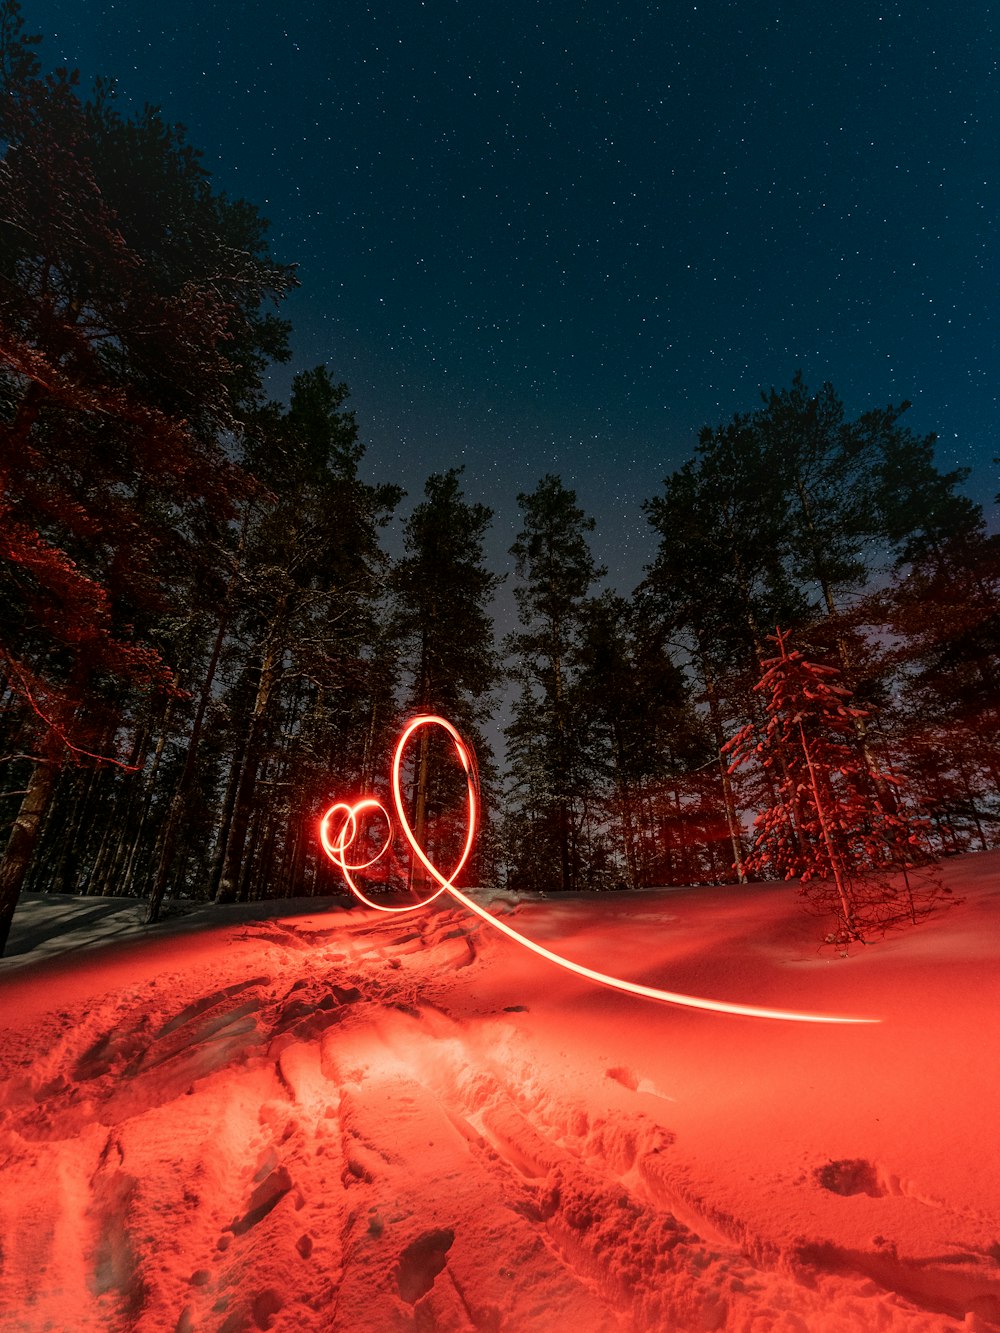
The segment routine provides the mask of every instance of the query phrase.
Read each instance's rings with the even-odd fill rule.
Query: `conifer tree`
[[[779,629],[770,637],[779,653],[763,662],[763,674],[755,689],[766,698],[766,725],[762,734],[750,722],[723,748],[732,758],[730,773],[753,760],[773,770],[777,800],[755,816],[755,845],[745,864],[750,873],[775,871],[786,879],[799,878],[803,895],[818,911],[835,915],[838,925],[827,939],[839,943],[866,938],[904,920],[915,921],[932,908],[940,887],[935,877],[926,873],[932,861],[927,840],[927,821],[898,801],[892,813],[871,799],[867,764],[860,751],[855,723],[866,711],[855,706],[838,667],[809,661],[799,649],[788,649],[788,635]],[[898,775],[883,771],[880,779],[898,789],[901,785]]]
[[[576,687],[584,610],[592,585],[607,572],[594,561],[587,537],[596,524],[577,504],[575,493],[552,474],[543,478],[532,493],[518,495],[524,525],[511,549],[519,581],[515,590],[522,630],[508,639],[521,692],[507,734],[517,821],[532,828],[535,839],[530,874],[547,876],[549,863],[556,862],[559,888],[567,890],[578,886],[580,877],[580,839],[589,780],[589,718]],[[519,841],[518,849],[522,854],[529,844]]]
[[[995,845],[1000,814],[1000,536],[987,534],[982,520],[924,545],[891,583],[868,598],[869,615],[886,630],[891,649],[896,753],[916,784],[926,783],[926,801],[952,851],[964,850],[972,839],[982,847]]]
[[[599,783],[608,818],[604,822],[618,829],[615,841],[616,882],[632,887],[664,881],[661,860],[651,848],[658,840],[658,829],[673,819],[675,811],[668,811],[667,794],[687,807],[684,772],[711,760],[712,752],[706,742],[705,729],[692,708],[690,684],[667,650],[659,624],[651,623],[636,604],[609,591],[589,600],[583,609],[578,690],[581,704],[590,718],[590,763]]]
[[[493,789],[492,756],[482,727],[490,712],[501,669],[493,625],[491,601],[503,578],[486,569],[484,543],[494,515],[486,505],[467,502],[460,487],[461,468],[431,475],[425,485],[424,498],[413,510],[404,528],[404,554],[390,574],[389,585],[393,595],[392,631],[407,667],[408,681],[403,700],[406,710],[442,714],[458,725],[472,744],[478,758],[481,795],[489,796]],[[435,729],[423,728],[416,743],[413,825],[418,842],[425,844],[428,806],[434,801],[434,782],[446,783],[453,772],[449,745],[444,744],[445,764],[431,764],[431,754],[441,740]],[[488,820],[487,802],[482,802],[482,813]]]
[[[339,724],[337,700],[349,696],[357,706],[359,682],[372,671],[368,652],[376,636],[375,607],[386,560],[377,535],[399,500],[399,487],[365,483],[357,472],[364,453],[353,413],[346,409],[347,385],[335,383],[323,366],[295,375],[288,410],[271,403],[254,421],[245,461],[270,492],[269,501],[258,506],[250,520],[242,562],[230,676],[229,702],[236,725],[232,730],[230,777],[221,816],[214,890],[218,901],[244,900],[254,892],[253,850],[269,821],[268,806],[295,819],[294,804],[327,756]],[[263,782],[286,793],[281,803],[267,800]],[[341,775],[346,778],[346,756],[341,754]]]
[[[177,670],[153,632],[156,620],[191,597],[192,580],[213,535],[220,534],[251,485],[230,458],[223,441],[238,436],[244,412],[256,402],[266,360],[285,355],[287,327],[261,308],[287,291],[294,279],[268,256],[264,222],[250,205],[216,194],[183,132],[148,108],[133,120],[122,119],[105,84],[86,102],[65,70],[43,78],[15,0],[0,3],[0,533],[0,591],[7,622],[0,663],[8,690],[25,720],[24,751],[35,759],[0,869],[0,948],[3,943],[59,767],[68,762],[122,762],[116,721],[134,694],[176,689]]]
[[[774,480],[750,417],[736,417],[726,426],[701,432],[697,456],[665,480],[662,494],[644,503],[647,519],[659,537],[656,557],[639,592],[647,615],[658,620],[664,634],[687,656],[714,737],[725,816],[733,861],[742,880],[742,833],[732,785],[721,751],[730,724],[752,707],[751,683],[757,679],[765,652],[766,627],[778,621],[799,623],[811,614],[811,605],[788,575],[780,506],[775,503]]]
[[[761,440],[766,469],[775,489],[774,509],[781,514],[789,567],[803,588],[818,588],[827,624],[810,632],[835,648],[846,684],[869,695],[878,691],[876,660],[858,629],[857,601],[889,562],[897,572],[981,524],[980,507],[955,489],[969,476],[967,467],[943,473],[934,460],[935,435],[917,437],[904,422],[909,403],[869,409],[850,421],[843,402],[829,382],[813,393],[798,372],[789,389],[769,392],[752,421]],[[895,805],[894,789],[883,781],[864,717],[857,717],[856,728],[874,798],[891,814]]]
[[[835,651],[846,684],[867,700],[890,694],[886,654],[873,651],[865,632],[874,603],[865,598],[874,581],[894,567],[898,581],[944,557],[963,584],[979,560],[980,508],[957,491],[968,470],[939,471],[934,458],[934,436],[916,437],[902,421],[909,404],[872,409],[852,419],[831,384],[812,392],[798,373],[789,388],[764,394],[758,410],[702,431],[696,457],[666,481],[664,494],[646,504],[648,518],[660,536],[660,547],[643,592],[688,649],[692,666],[702,678],[707,709],[719,738],[736,710],[748,713],[746,674],[764,658],[763,626],[776,623],[808,628],[813,641]],[[893,785],[882,781],[882,765],[862,711],[854,723],[872,798],[891,816],[897,803]],[[738,840],[737,821],[730,802],[730,825],[735,850]],[[954,562],[960,548],[969,555],[966,564]]]
[[[487,570],[483,545],[494,515],[486,505],[467,502],[460,487],[461,468],[430,476],[425,484],[424,499],[412,511],[404,530],[404,555],[395,564],[388,582],[394,598],[393,630],[410,665],[404,704],[409,709],[446,712],[460,724],[480,724],[488,716],[500,671],[491,612],[491,599],[504,578]]]

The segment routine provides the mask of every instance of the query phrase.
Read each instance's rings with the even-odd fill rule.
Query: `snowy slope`
[[[1000,1328],[1000,973],[1000,853],[946,862],[945,875],[964,900],[924,924],[842,958],[817,950],[818,922],[802,913],[792,887],[769,885],[493,904],[516,929],[585,964],[656,986],[756,1004],[881,1019],[871,1026],[809,1026],[694,1012],[617,994],[555,969],[452,906],[391,918],[366,910],[281,904],[236,911],[221,924],[143,933],[122,919],[123,942],[59,956],[37,905],[20,920],[21,940],[42,947],[0,964],[0,1184],[0,1329],[237,1331],[572,1330],[916,1331]]]

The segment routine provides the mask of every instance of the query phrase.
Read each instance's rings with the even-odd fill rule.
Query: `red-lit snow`
[[[32,1331],[250,1331],[597,1333],[601,1330],[848,1333],[1000,1328],[1000,852],[947,861],[943,872],[963,903],[842,959],[817,949],[818,921],[802,913],[792,885],[494,902],[518,930],[585,964],[648,984],[726,1000],[882,1019],[874,1026],[817,1027],[688,1011],[612,992],[555,969],[454,907],[439,904],[405,918],[303,902],[239,908],[144,932],[133,927],[134,905],[64,899],[84,934],[123,937],[82,952],[51,954],[70,934],[44,941],[52,900],[23,907],[14,940],[40,946],[0,964],[0,1329]]]

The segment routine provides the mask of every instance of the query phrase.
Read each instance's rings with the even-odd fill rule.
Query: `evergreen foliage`
[[[595,523],[576,503],[576,495],[551,474],[543,478],[532,493],[518,495],[524,525],[512,547],[518,581],[515,590],[522,630],[510,636],[508,647],[515,658],[514,672],[519,692],[512,721],[506,730],[515,817],[519,830],[511,876],[514,885],[535,886],[551,862],[558,866],[558,887],[564,891],[580,887],[585,867],[586,836],[593,812],[589,807],[592,726],[578,689],[579,657],[587,598],[594,583],[607,572],[594,561],[587,538]]]
[[[350,741],[358,713],[369,714],[377,687],[370,650],[377,635],[375,608],[386,564],[378,539],[378,528],[389,518],[402,493],[394,486],[373,486],[358,478],[358,465],[363,455],[353,414],[343,408],[348,392],[319,367],[295,377],[287,411],[271,404],[255,417],[250,434],[247,463],[271,491],[266,501],[249,510],[232,601],[226,699],[230,713],[231,760],[216,856],[214,891],[221,902],[249,897],[261,846],[273,857],[308,809],[318,817],[333,755],[345,781],[375,767],[360,738]]]
[[[939,881],[926,872],[933,861],[927,839],[927,821],[898,799],[891,814],[875,799],[870,769],[860,751],[855,724],[865,711],[856,707],[837,667],[808,660],[799,649],[788,649],[788,635],[778,629],[772,639],[779,653],[763,662],[763,675],[755,687],[766,699],[766,724],[762,733],[750,722],[723,749],[732,756],[731,773],[754,759],[772,772],[777,799],[754,817],[755,845],[743,864],[748,872],[762,875],[772,871],[801,881],[803,894],[816,910],[836,916],[837,928],[827,938],[831,942],[862,940],[897,923],[928,913],[938,895]],[[899,790],[902,781],[895,773],[883,772],[880,779]]]
[[[494,514],[487,506],[466,502],[460,487],[461,469],[452,469],[427,478],[424,500],[415,507],[404,528],[404,556],[395,564],[388,583],[394,596],[392,626],[406,660],[412,663],[404,703],[411,710],[444,712],[462,725],[480,726],[490,713],[501,671],[492,618],[492,598],[504,579],[486,568],[484,544]]]
[[[409,663],[402,703],[408,712],[441,714],[456,724],[478,755],[482,826],[480,845],[469,872],[473,877],[496,876],[496,857],[491,816],[498,797],[496,771],[484,727],[492,711],[502,672],[492,617],[492,598],[504,579],[486,568],[484,543],[494,515],[487,506],[466,501],[460,486],[461,468],[428,477],[422,502],[415,506],[404,528],[404,554],[390,573],[389,586],[393,596],[390,625],[402,661]],[[450,853],[428,827],[428,810],[464,809],[465,780],[452,761],[451,743],[435,729],[423,728],[418,736],[414,780],[413,824],[418,840],[448,862]],[[437,764],[431,761],[435,751],[440,751]],[[438,815],[436,828],[446,822]]]
[[[23,706],[22,748],[36,759],[0,871],[0,945],[3,941],[59,765],[69,760],[124,762],[117,752],[117,726],[131,691],[175,690],[177,672],[157,640],[155,622],[198,592],[198,573],[207,567],[212,536],[220,535],[251,483],[230,460],[222,437],[238,432],[242,413],[254,401],[265,356],[284,356],[286,328],[260,308],[285,293],[293,279],[267,255],[263,223],[252,206],[216,196],[182,132],[149,108],[133,122],[121,119],[105,86],[86,102],[65,70],[43,78],[14,0],[5,0],[0,19],[2,44],[0,215],[0,585],[9,635],[0,648],[7,687]]]
[[[712,755],[705,727],[693,708],[689,682],[667,649],[661,628],[644,616],[642,607],[608,591],[584,604],[578,685],[581,707],[590,718],[591,766],[600,798],[608,872],[617,888],[714,880],[720,867],[714,855],[718,841],[718,803],[699,772]]]

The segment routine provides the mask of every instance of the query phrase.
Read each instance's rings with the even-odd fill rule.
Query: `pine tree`
[[[155,637],[156,620],[191,598],[193,571],[204,565],[210,539],[223,531],[250,482],[230,460],[223,441],[238,436],[243,413],[259,393],[259,375],[268,357],[285,355],[286,326],[260,308],[289,289],[293,277],[267,255],[264,223],[249,205],[215,194],[184,134],[149,109],[132,121],[121,118],[105,85],[84,102],[72,74],[40,77],[31,39],[24,38],[16,0],[4,0],[0,8],[0,373],[0,590],[6,622],[0,667],[25,720],[23,750],[35,760],[0,869],[0,942],[2,946],[59,767],[68,762],[120,762],[118,722],[133,697],[176,687],[177,672]]]
[[[933,458],[935,436],[916,437],[903,422],[909,403],[868,410],[849,421],[843,401],[828,382],[815,394],[805,384],[800,371],[787,390],[769,392],[753,419],[753,430],[760,440],[766,472],[773,482],[775,513],[780,514],[789,568],[802,589],[818,588],[826,626],[813,625],[810,634],[834,647],[846,682],[855,691],[875,692],[879,685],[869,677],[870,652],[858,630],[853,605],[890,559],[897,570],[949,534],[964,531],[977,520],[979,507],[956,491],[969,469],[941,473]],[[889,815],[895,807],[893,787],[883,783],[864,717],[859,715],[855,725],[874,796]]]
[[[369,650],[376,636],[376,606],[386,560],[377,535],[401,497],[398,487],[365,483],[357,471],[364,454],[353,413],[345,408],[349,390],[320,367],[295,375],[287,411],[272,403],[254,421],[246,457],[247,465],[270,492],[270,501],[257,507],[250,520],[242,562],[229,661],[230,773],[221,814],[213,889],[218,901],[242,900],[265,889],[266,881],[251,852],[275,811],[288,823],[297,818],[314,783],[328,783],[330,755],[337,754],[339,770],[345,780],[347,751],[333,744],[342,737],[340,701],[349,698],[356,707],[371,669]]]
[[[863,939],[907,919],[913,922],[930,910],[941,889],[936,878],[926,872],[932,862],[927,839],[927,821],[908,809],[900,799],[891,814],[871,798],[868,767],[858,744],[856,720],[866,712],[853,705],[839,668],[810,661],[797,649],[788,650],[788,635],[777,629],[772,639],[779,654],[763,662],[763,674],[755,689],[766,698],[766,724],[762,736],[750,722],[723,748],[732,758],[730,773],[754,759],[773,772],[778,800],[755,817],[755,845],[745,864],[750,873],[774,871],[788,879],[799,878],[804,896],[817,911],[836,915],[838,927],[827,939],[838,943]],[[899,791],[900,778],[886,771],[879,778]]]
[[[748,712],[749,672],[756,672],[765,654],[763,626],[776,623],[809,629],[811,640],[835,652],[846,684],[867,701],[890,695],[886,654],[873,651],[865,631],[871,604],[863,600],[866,590],[894,564],[898,576],[945,550],[951,537],[971,533],[982,519],[977,505],[956,492],[968,470],[939,471],[934,459],[934,436],[916,437],[902,422],[908,403],[869,410],[852,420],[831,384],[812,393],[798,373],[789,388],[764,395],[759,409],[701,433],[696,458],[668,479],[662,496],[646,504],[648,518],[660,536],[660,549],[643,590],[673,635],[684,642],[703,685],[704,700],[721,748],[724,732],[736,711]],[[861,711],[854,721],[872,795],[890,816],[897,802],[892,785],[881,781],[883,767]],[[738,844],[738,822],[732,800],[727,800],[733,846]]]
[[[415,506],[404,528],[404,554],[390,574],[389,585],[393,595],[392,628],[407,667],[408,684],[402,700],[407,711],[444,714],[462,730],[478,755],[483,815],[494,789],[492,757],[482,726],[489,716],[501,669],[490,604],[504,577],[490,572],[485,565],[484,542],[494,515],[487,506],[466,501],[460,486],[461,468],[431,475],[426,482],[423,501]],[[426,844],[428,806],[440,805],[444,795],[435,796],[435,782],[446,782],[454,770],[450,747],[434,729],[423,728],[416,741],[413,824],[418,843]],[[432,750],[443,748],[444,765],[430,764]],[[464,796],[464,784],[459,783],[459,796]]]
[[[510,636],[508,646],[515,658],[515,677],[521,689],[511,724],[505,731],[513,783],[515,827],[531,829],[533,844],[517,833],[515,879],[526,874],[533,883],[549,874],[548,865],[556,861],[559,887],[565,891],[580,886],[580,844],[590,783],[590,720],[580,701],[576,683],[584,609],[592,585],[607,572],[594,561],[587,537],[596,524],[576,503],[576,495],[555,476],[547,475],[532,493],[517,496],[525,523],[512,548],[519,582],[514,591],[523,630]]]
[[[670,881],[654,848],[663,825],[674,818],[673,806],[684,783],[684,773],[712,758],[703,727],[692,706],[690,686],[666,648],[662,628],[643,614],[644,609],[616,594],[608,591],[584,604],[578,686],[581,704],[591,719],[591,767],[600,782],[606,824],[618,830],[613,853],[615,881],[629,887]]]
[[[639,593],[647,615],[658,620],[664,635],[681,648],[700,687],[700,696],[715,745],[724,812],[733,861],[742,880],[742,832],[735,797],[721,750],[733,719],[746,714],[765,651],[766,627],[778,621],[800,623],[813,615],[813,608],[788,575],[780,506],[775,501],[773,472],[765,465],[761,443],[749,417],[736,417],[727,426],[701,432],[697,456],[664,481],[663,493],[643,505],[649,522],[658,535],[658,550]]]
[[[882,627],[891,646],[897,753],[917,784],[927,782],[926,801],[943,831],[950,850],[961,850],[976,839],[982,848],[995,843],[1000,804],[1000,537],[987,534],[982,520],[938,538],[913,552],[914,558],[890,584],[869,598],[869,614]]]

